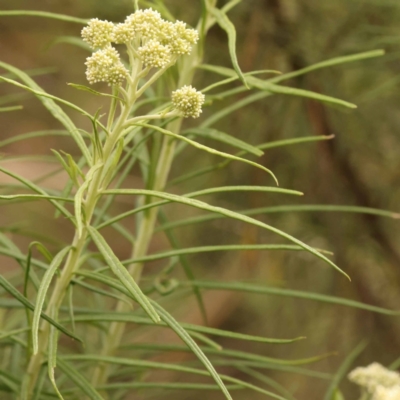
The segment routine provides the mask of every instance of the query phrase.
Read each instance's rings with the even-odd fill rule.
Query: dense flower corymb
[[[118,51],[112,47],[109,47],[95,52],[91,57],[87,58],[87,62],[85,63],[87,67],[86,75],[88,80],[91,84],[98,82],[106,82],[113,85],[119,85],[126,79],[128,72],[122,63]]]
[[[198,118],[202,111],[202,106],[205,102],[205,98],[204,94],[198,91],[191,86],[183,86],[182,88],[177,90],[172,93],[172,103],[174,107],[178,110],[182,112],[184,117],[189,117]]]
[[[181,55],[189,54],[199,38],[198,31],[188,28],[184,22],[176,21],[175,23],[163,20],[160,13],[151,9],[137,11],[127,17],[123,23],[115,24],[111,22],[94,19],[90,20],[87,27],[82,30],[82,39],[89,44],[92,49],[97,50],[88,60],[86,64],[88,68],[86,74],[90,83],[105,81],[112,85],[121,83],[127,76],[127,72],[120,60],[117,50],[112,47],[112,43],[125,44],[128,48],[131,60],[136,58],[147,67],[160,68],[167,68],[175,63]],[[201,106],[197,108],[201,111]],[[194,112],[190,116],[195,116]]]

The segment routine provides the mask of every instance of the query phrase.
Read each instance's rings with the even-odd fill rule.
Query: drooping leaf
[[[100,233],[94,227],[88,227],[88,230],[94,242],[107,263],[114,273],[129,292],[142,307],[154,322],[157,323],[161,320],[157,313],[147,297],[143,293],[137,284],[127,270],[121,263]]]
[[[42,279],[38,291],[32,323],[32,333],[33,353],[37,355],[38,349],[38,339],[39,325],[41,317],[43,305],[47,294],[47,292],[54,275],[61,264],[64,258],[68,253],[72,249],[68,246],[60,251],[54,258]]]

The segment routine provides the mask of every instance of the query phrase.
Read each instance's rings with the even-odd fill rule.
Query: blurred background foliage
[[[289,85],[338,97],[357,104],[358,110],[345,111],[306,99],[276,95],[254,103],[218,122],[216,128],[253,144],[312,135],[335,135],[335,140],[271,149],[258,161],[275,171],[282,187],[304,191],[303,198],[261,194],[222,194],[206,200],[237,210],[288,204],[345,204],[399,211],[400,197],[400,90],[400,2],[392,0],[244,0],[229,14],[238,31],[238,57],[243,71],[270,69],[288,72],[333,57],[381,48],[387,50],[384,57],[320,70],[290,81]],[[400,303],[400,230],[398,221],[359,214],[316,212],[290,212],[259,215],[257,217],[316,247],[333,250],[335,262],[352,276],[352,282],[305,253],[252,252],[232,253],[208,253],[189,258],[197,276],[231,280],[240,279],[350,298],[382,307],[397,309]],[[321,399],[328,385],[327,375],[313,376],[310,370],[320,373],[334,373],[347,354],[363,339],[369,339],[367,348],[357,360],[357,365],[377,361],[387,365],[400,356],[400,319],[359,310],[290,298],[219,292],[205,292],[205,298],[210,324],[219,328],[272,337],[306,336],[307,340],[295,344],[279,346],[221,340],[223,346],[266,356],[293,359],[333,352],[338,354],[293,373],[263,369],[261,379],[273,378],[295,394],[298,399]],[[1,17],[0,59],[26,70],[49,68],[48,73],[35,78],[49,92],[75,102],[94,113],[101,105],[101,100],[67,86],[67,82],[86,84],[83,64],[88,52],[68,42],[70,36],[79,36],[80,25],[29,17]],[[69,241],[72,233],[63,219],[54,220],[51,207],[37,203],[1,206],[0,223],[26,251],[31,233],[49,243],[48,233],[57,230],[57,239]],[[1,149],[8,159],[0,163],[29,177],[37,177],[58,169],[49,148],[62,149],[74,155],[78,152],[67,137],[45,137],[10,145]],[[132,10],[131,0],[36,0],[0,0],[0,9],[37,9],[88,18],[93,17],[121,22]],[[0,141],[27,132],[60,128],[34,97],[0,83],[0,107],[22,103],[24,110],[0,114]],[[221,243],[281,243],[276,237],[239,223],[221,219],[174,231],[184,247]],[[170,191],[182,193],[206,187],[242,184],[271,185],[271,179],[260,171],[240,163],[231,163],[228,167],[169,188]],[[171,178],[221,161],[209,155],[187,147],[175,161]],[[225,33],[216,27],[211,30],[207,43],[206,62],[230,67]],[[199,1],[165,0],[173,15],[194,25],[199,11]],[[183,321],[201,322],[201,318],[195,302],[189,298],[184,302],[176,302],[177,313]],[[143,392],[143,398],[171,396],[175,399],[198,399],[197,394]],[[113,246],[122,259],[129,257],[130,245],[109,235]],[[169,219],[195,215],[194,211],[168,206]],[[61,173],[44,181],[48,187],[61,189],[66,179]],[[206,87],[216,77],[199,70],[196,87]],[[159,251],[168,245],[162,233],[155,237],[151,251]],[[173,361],[186,360],[187,354],[168,353],[158,358]],[[356,388],[345,382],[343,386],[346,399],[356,398]],[[232,99],[221,101],[214,99],[212,112],[231,104]],[[141,185],[138,168],[130,177],[129,185]],[[221,369],[243,378],[242,372],[229,365]],[[147,272],[157,272],[163,265],[156,262],[148,265]],[[9,259],[2,258],[1,270],[14,268]],[[118,205],[118,211],[129,209],[128,199]],[[249,398],[241,391],[234,394],[237,400]],[[221,398],[221,394],[209,392],[206,399]],[[231,147],[217,144],[219,149],[233,152]],[[88,122],[74,114],[84,127]],[[134,220],[127,220],[126,226],[131,227]],[[203,119],[212,114],[207,108]],[[26,155],[39,154],[40,160]],[[163,330],[159,339],[167,340]],[[243,92],[234,99],[243,99]]]

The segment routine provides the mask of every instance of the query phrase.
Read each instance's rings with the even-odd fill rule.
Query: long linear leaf
[[[370,305],[353,300],[316,293],[311,292],[277,288],[276,287],[260,286],[253,284],[238,282],[222,282],[201,281],[182,283],[185,285],[195,285],[201,288],[213,290],[219,290],[238,291],[287,297],[310,300],[356,308],[381,314],[397,316],[400,315],[400,310],[392,310]]]
[[[253,361],[261,363],[272,364],[295,366],[300,365],[304,365],[314,363],[337,354],[335,353],[330,353],[318,356],[311,357],[304,359],[296,359],[290,360],[273,358],[247,352],[227,349],[218,350],[208,347],[202,347],[202,349],[205,353],[222,357],[225,356],[231,358],[235,358],[239,360],[244,360]],[[169,351],[191,351],[187,347],[180,345],[158,345],[141,343],[139,344],[128,344],[122,347],[128,349],[140,348],[158,351],[162,350]]]
[[[121,263],[119,259],[115,255],[110,247],[100,233],[92,227],[88,227],[88,230],[94,242],[109,266],[129,292],[136,300],[155,323],[159,323],[160,318],[147,297],[143,293],[137,284],[127,270]]]
[[[215,129],[206,128],[202,128],[192,128],[184,132],[184,134],[191,134],[198,135],[204,137],[213,139],[230,145],[255,155],[260,156],[264,154],[262,150],[255,146],[253,146],[239,139],[224,132],[219,131]]]
[[[258,191],[271,192],[294,195],[303,195],[302,192],[272,187],[260,186],[224,186],[212,188],[204,189],[200,191],[193,192],[183,195],[188,198],[201,196],[214,193],[218,193],[234,191],[240,191],[253,190]],[[162,201],[158,202],[154,202],[137,208],[126,212],[111,218],[103,223],[96,228],[101,229],[107,226],[112,225],[116,222],[125,218],[154,207],[158,207],[169,203],[169,201]],[[171,225],[176,222],[170,222]],[[165,224],[165,226],[169,226],[169,224]],[[216,217],[219,218],[220,216]]]
[[[79,131],[74,124],[67,114],[57,105],[53,99],[41,95],[39,98],[42,103],[59,122],[68,130],[78,146],[86,160],[88,165],[92,165],[92,160],[91,155]],[[16,75],[20,79],[30,88],[35,91],[42,93],[45,93],[41,87],[23,71],[9,64],[0,61],[0,67],[5,69]]]
[[[194,295],[204,322],[208,326],[208,321],[207,312],[202,295],[201,290],[193,286],[192,289]],[[192,280],[196,279],[193,269],[187,260],[184,256],[180,255],[177,259],[182,267],[187,279]],[[166,230],[165,234],[171,246],[176,250],[181,248],[179,241],[175,234],[172,230]],[[165,214],[164,210],[159,210],[158,214],[158,218],[161,224],[167,223],[168,221],[167,217]]]
[[[9,176],[10,176],[17,180],[27,187],[31,189],[35,192],[39,194],[44,196],[48,196],[48,194],[39,186],[17,174],[5,168],[0,166],[0,172],[2,172]],[[50,201],[64,216],[68,218],[72,218],[72,217],[71,213],[56,201],[51,199]]]
[[[69,378],[92,400],[104,400],[104,399],[91,384],[83,375],[78,372],[76,368],[73,367],[63,359],[59,357],[57,361],[59,367],[63,372]]]
[[[233,67],[235,71],[239,78],[245,86],[245,87],[249,88],[246,78],[243,74],[239,65],[236,53],[236,30],[234,24],[230,20],[226,14],[222,11],[215,7],[210,9],[211,13],[215,18],[219,26],[227,33],[228,37],[228,43],[229,51]]]
[[[181,339],[186,345],[197,357],[207,370],[216,383],[220,388],[222,392],[228,400],[233,400],[230,394],[222,380],[212,364],[197,344],[180,324],[164,309],[156,302],[152,301],[153,306],[158,312],[161,318]]]
[[[37,200],[41,199],[52,200],[57,200],[67,202],[72,202],[75,200],[68,198],[55,196],[45,195],[24,194],[19,194],[21,195],[0,195],[0,200],[11,200],[18,199]]]
[[[24,296],[13,286],[2,276],[0,274],[0,286],[1,286],[20,303],[25,307],[33,311],[35,310],[35,306]],[[74,334],[55,321],[42,311],[41,317],[54,326],[60,331],[73,339],[78,340],[76,341],[82,342],[82,340]]]
[[[250,216],[253,215],[259,215],[273,213],[304,212],[334,212],[355,213],[366,214],[395,219],[400,219],[400,214],[394,212],[378,209],[356,206],[334,205],[291,205],[287,206],[277,206],[258,208],[239,211],[241,214]],[[156,231],[161,231],[165,229],[170,229],[209,221],[222,218],[223,216],[212,214],[208,214],[197,217],[194,217],[171,222],[156,229]]]
[[[68,253],[72,249],[68,246],[60,251],[54,258],[46,272],[43,277],[40,285],[38,291],[35,308],[33,316],[32,325],[32,335],[33,351],[36,355],[38,351],[38,337],[39,325],[43,306],[46,296],[49,287],[54,275],[61,264],[64,258]]]
[[[284,339],[268,338],[257,336],[243,334],[197,325],[185,323],[180,323],[184,328],[190,331],[241,340],[251,341],[263,343],[288,344],[304,339],[304,337],[300,337],[291,339]],[[124,313],[117,313],[109,314],[102,312],[97,315],[89,314],[76,316],[75,321],[104,321],[129,322],[147,325],[152,325],[155,323],[150,319],[146,318]],[[86,271],[78,271],[77,274],[87,278],[95,280],[109,285],[130,297],[132,297],[122,285],[114,279],[100,274]],[[159,324],[163,324],[161,321]]]
[[[138,258],[127,259],[122,261],[122,265],[129,265],[135,263],[140,263],[179,256],[183,255],[198,254],[205,252],[228,251],[259,250],[257,251],[275,250],[304,251],[304,248],[298,245],[291,245],[279,244],[275,245],[265,244],[257,244],[255,245],[226,245],[204,246],[200,246],[188,248],[183,248],[152,254]],[[330,253],[319,249],[315,249],[321,252]]]
[[[259,164],[243,158],[232,155],[228,153],[222,152],[204,145],[180,135],[174,133],[168,130],[161,128],[157,126],[143,123],[139,123],[135,125],[142,126],[148,128],[153,129],[168,136],[170,136],[187,143],[197,148],[212,154],[218,155],[228,159],[239,161],[246,163],[263,170],[272,176],[276,183],[278,184],[277,178],[275,176],[272,171],[263,166]]]
[[[26,16],[41,17],[60,20],[70,22],[81,24],[87,24],[88,20],[62,14],[41,11],[31,10],[9,10],[5,11],[0,11],[0,16]]]
[[[204,376],[209,376],[209,372],[195,368],[188,367],[177,364],[163,363],[151,361],[143,360],[130,359],[119,357],[115,357],[103,356],[86,354],[84,355],[70,355],[61,357],[63,360],[80,361],[104,362],[118,365],[133,366],[141,368],[149,368],[167,370],[182,372]],[[225,375],[219,375],[225,381],[230,382],[266,395],[279,400],[287,400],[287,399],[256,386],[232,377]]]
[[[385,50],[379,49],[346,56],[337,57],[323,61],[301,69],[292,72],[286,73],[274,78],[269,79],[269,82],[273,83],[277,83],[294,78],[295,77],[303,75],[316,70],[321,69],[352,62],[355,62],[367,59],[379,57],[385,55]]]
[[[324,397],[324,400],[335,400],[335,392],[339,389],[339,385],[341,381],[355,360],[362,352],[366,348],[367,344],[367,341],[362,341],[354,350],[350,352],[341,365],[334,376],[330,385],[329,386],[327,391]]]
[[[288,139],[276,141],[268,142],[257,146],[260,150],[264,150],[272,148],[297,144],[317,141],[334,139],[334,135],[325,136],[314,136],[299,138]],[[169,181],[167,186],[175,185],[184,181],[191,180],[195,178],[214,171],[220,169],[224,168],[230,164],[231,160],[225,160],[216,164],[193,171],[189,173],[186,173],[173,179]],[[240,152],[235,155],[241,156],[239,155],[245,154],[245,152]]]
[[[162,192],[149,190],[131,189],[123,189],[119,190],[109,190],[103,191],[104,194],[139,195],[147,195],[166,199],[175,202],[188,205],[200,209],[223,215],[227,217],[251,224],[275,233],[280,236],[285,238],[298,245],[319,258],[324,261],[349,279],[351,278],[334,263],[325,256],[308,245],[288,234],[276,228],[255,219],[227,209],[213,206],[201,201],[185,197]]]
[[[248,76],[246,79],[249,85],[258,89],[276,94],[282,94],[295,96],[309,98],[323,102],[335,104],[354,109],[358,107],[353,104],[343,100],[330,96],[324,95],[314,92],[307,90],[301,89],[278,85],[272,82],[272,80],[262,80],[253,76]],[[212,66],[212,70],[224,76],[233,77],[236,73],[235,71],[229,68],[223,67],[218,67]]]

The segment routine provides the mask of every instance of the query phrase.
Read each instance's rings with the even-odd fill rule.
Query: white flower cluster
[[[205,102],[205,98],[204,94],[198,91],[191,86],[183,86],[182,88],[177,90],[172,93],[172,103],[175,108],[181,112],[182,112],[184,117],[189,117],[198,118],[202,112],[202,106]]]
[[[400,400],[400,385],[397,385],[390,388],[388,388],[381,386],[377,387],[373,396],[373,400]]]
[[[81,35],[84,41],[89,44],[92,49],[102,49],[110,45],[113,39],[114,25],[112,22],[100,20],[96,18],[90,20],[87,27],[82,29]]]
[[[85,64],[87,67],[86,75],[89,82],[91,84],[98,82],[106,82],[112,85],[120,85],[128,75],[128,71],[121,62],[119,54],[116,49],[110,46],[96,52],[92,56],[88,58]]]
[[[398,372],[389,370],[378,363],[373,363],[366,367],[359,367],[352,371],[348,376],[350,380],[363,388],[367,394],[371,396],[371,400],[400,400],[400,375]]]
[[[193,45],[197,43],[199,37],[197,31],[193,29],[187,28],[185,23],[180,21],[173,23],[162,19],[160,13],[151,9],[139,10],[127,17],[124,23],[114,24],[111,22],[94,19],[90,20],[87,27],[82,30],[82,37],[85,42],[89,44],[92,49],[98,50],[92,57],[102,50],[105,50],[112,47],[112,43],[121,44],[125,44],[134,48],[136,54],[146,66],[158,68],[163,68],[173,64],[180,55],[188,54],[191,52]],[[88,73],[92,78],[92,82],[104,81],[103,75],[106,76],[107,72],[100,69],[88,71]],[[122,72],[120,60],[118,61],[118,70]],[[111,84],[115,84],[110,81],[105,81]]]

